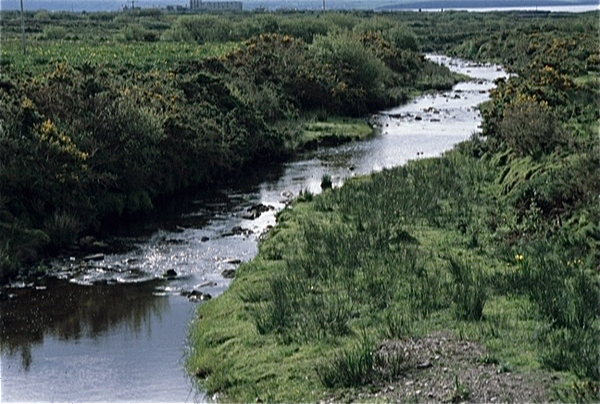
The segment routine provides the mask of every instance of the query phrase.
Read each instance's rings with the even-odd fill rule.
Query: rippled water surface
[[[306,189],[318,194],[322,176],[329,173],[335,186],[341,185],[347,178],[403,164],[408,160],[439,155],[477,130],[480,120],[476,106],[487,99],[494,79],[506,74],[496,66],[471,64],[439,56],[430,57],[474,78],[443,94],[429,95],[380,114],[378,134],[369,141],[348,144],[335,148],[318,150],[265,174],[263,180],[230,189],[200,193],[194,197],[174,201],[144,225],[119,230],[117,240],[130,247],[124,253],[104,255],[85,260],[80,257],[64,257],[51,264],[52,277],[27,284],[18,284],[2,291],[0,327],[2,332],[1,397],[2,402],[26,401],[61,402],[180,402],[205,400],[202,393],[197,391],[183,370],[187,330],[198,303],[191,302],[183,295],[193,290],[216,297],[226,289],[231,281],[223,276],[223,271],[236,268],[240,261],[250,260],[256,255],[258,236],[275,223],[275,212],[283,208],[290,197]],[[271,208],[256,218],[249,217],[253,206],[261,204]],[[176,275],[165,278],[167,270],[174,270]]]

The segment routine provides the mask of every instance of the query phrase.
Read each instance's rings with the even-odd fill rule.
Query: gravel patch
[[[559,378],[542,369],[525,373],[515,372],[510,366],[499,364],[491,358],[485,348],[475,341],[461,340],[449,334],[437,333],[424,338],[386,341],[379,348],[383,355],[405,355],[405,370],[396,380],[385,382],[360,393],[352,399],[347,396],[335,398],[329,401],[390,402],[399,402],[456,403],[463,402],[486,403],[524,403],[547,402],[555,397],[552,387]]]

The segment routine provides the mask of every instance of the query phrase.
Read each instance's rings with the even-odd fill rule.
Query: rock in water
[[[191,290],[193,291],[185,291],[181,292],[182,295],[187,297],[189,301],[195,302],[206,301],[211,299],[212,297],[210,294],[201,292],[202,291],[195,290]]]
[[[232,279],[235,277],[236,271],[233,269],[227,269],[223,271],[222,271],[221,275],[225,278],[228,279]]]
[[[83,258],[83,261],[100,261],[104,260],[104,254],[98,253],[100,254],[97,254],[89,255]]]
[[[163,275],[163,277],[168,279],[172,279],[176,278],[178,274],[177,273],[174,269],[168,269]]]
[[[274,209],[274,207],[270,205],[265,205],[261,203],[260,203],[250,207],[244,215],[242,216],[244,219],[253,220],[257,218],[263,213]]]

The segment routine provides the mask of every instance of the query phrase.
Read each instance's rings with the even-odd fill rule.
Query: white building
[[[204,2],[201,0],[190,0],[190,9],[200,11],[242,11],[242,1],[220,1]]]

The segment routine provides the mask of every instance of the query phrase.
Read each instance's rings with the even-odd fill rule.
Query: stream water
[[[322,175],[332,176],[334,186],[339,186],[350,177],[404,164],[408,160],[439,155],[477,130],[481,120],[476,106],[488,99],[495,78],[507,75],[498,66],[474,64],[440,56],[430,56],[434,61],[448,65],[451,69],[473,77],[472,81],[461,83],[448,92],[420,97],[406,105],[379,114],[380,130],[371,140],[311,152],[294,161],[264,173],[259,180],[228,189],[201,193],[169,204],[141,226],[124,227],[113,235],[131,247],[125,253],[107,254],[90,261],[68,256],[56,260],[50,267],[51,277],[27,284],[15,284],[2,290],[0,305],[1,359],[0,398],[2,402],[192,402],[206,399],[184,372],[187,330],[198,303],[191,302],[182,292],[196,290],[216,297],[228,288],[229,282],[221,273],[255,257],[259,235],[275,223],[275,212],[283,208],[290,197],[306,189],[318,194]],[[248,217],[248,212],[259,203],[273,208],[253,219]],[[163,275],[172,268],[177,275],[167,280]]]

